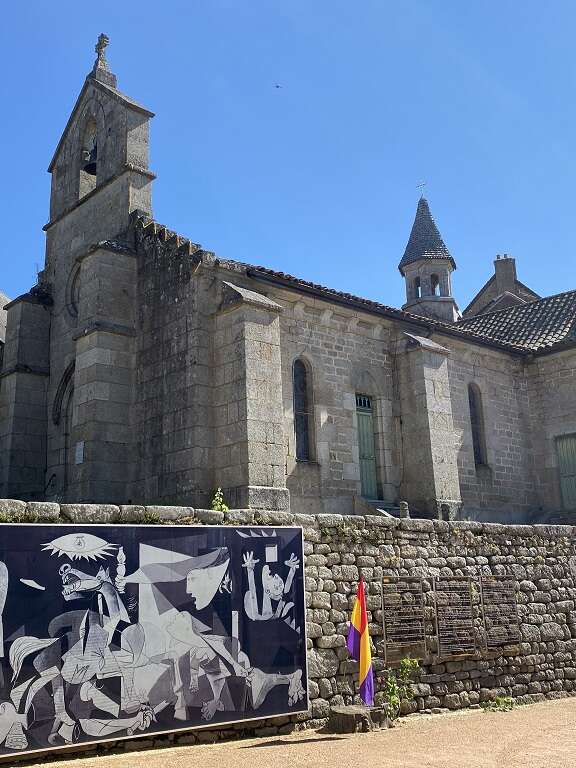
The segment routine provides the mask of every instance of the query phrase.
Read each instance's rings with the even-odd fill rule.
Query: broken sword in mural
[[[307,710],[305,619],[301,528],[208,526],[4,525],[0,529],[0,755],[65,747],[75,743],[107,740],[300,712]]]

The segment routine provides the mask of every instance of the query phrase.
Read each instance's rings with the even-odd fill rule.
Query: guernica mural
[[[91,742],[299,712],[307,710],[305,618],[301,529],[221,526],[59,526],[54,525],[0,525],[0,755],[62,747],[79,742]]]

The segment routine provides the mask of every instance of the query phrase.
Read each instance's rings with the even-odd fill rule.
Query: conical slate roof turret
[[[418,203],[416,214],[408,242],[403,256],[399,264],[399,270],[404,276],[404,267],[411,263],[424,259],[446,259],[450,261],[453,269],[456,269],[456,265],[440,234],[430,211],[427,199],[422,196]]]

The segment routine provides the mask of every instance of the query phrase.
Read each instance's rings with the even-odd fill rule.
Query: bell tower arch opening
[[[80,150],[79,198],[80,200],[96,188],[98,171],[97,123],[93,116],[89,116],[86,121],[82,134]]]

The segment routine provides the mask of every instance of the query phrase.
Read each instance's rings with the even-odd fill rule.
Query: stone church
[[[425,198],[421,198],[399,269],[406,286],[406,302],[401,310],[259,266],[222,259],[153,219],[151,192],[155,176],[148,166],[149,126],[153,113],[121,92],[105,58],[106,36],[100,36],[94,67],[87,77],[50,163],[51,194],[45,265],[34,288],[6,304],[7,322],[0,386],[0,496],[20,499],[206,506],[219,486],[230,507],[350,514],[374,507],[394,514],[400,501],[408,502],[412,515],[510,521],[555,519],[576,510],[576,290],[542,298],[518,280],[513,257],[497,257],[494,275],[462,312],[452,294],[451,277],[457,262],[443,241]]]

